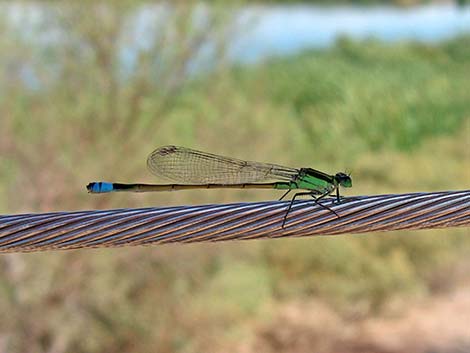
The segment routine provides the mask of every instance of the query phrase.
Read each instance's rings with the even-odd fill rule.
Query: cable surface
[[[152,208],[100,210],[11,215],[0,215],[0,252],[26,252],[50,250],[124,246],[129,245],[148,245],[170,243],[185,243],[209,241],[243,240],[265,238],[300,237],[318,235],[331,235],[412,229],[423,229],[470,226],[470,190],[455,191],[350,197],[344,198],[339,204],[333,203],[333,198],[321,202],[334,210],[340,217],[309,200],[296,201],[288,215],[283,229],[282,224],[290,201],[280,201]]]

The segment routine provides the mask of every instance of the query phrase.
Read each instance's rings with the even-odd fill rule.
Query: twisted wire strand
[[[456,191],[349,197],[344,199],[337,205],[331,198],[321,203],[336,211],[340,217],[309,200],[296,201],[288,215],[284,229],[282,225],[290,201],[284,202],[279,201],[154,208],[100,210],[0,216],[0,252],[26,252],[50,250],[161,244],[168,243],[187,243],[209,241],[243,240],[263,238],[301,237],[316,235],[330,235],[411,229],[423,229],[470,226],[470,190]]]

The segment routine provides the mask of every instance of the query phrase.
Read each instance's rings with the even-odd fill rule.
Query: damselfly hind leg
[[[293,189],[289,188],[291,189],[289,189],[283,194],[279,200],[280,201],[284,199]],[[298,188],[298,184],[295,182],[292,183],[294,184],[296,189]]]
[[[290,203],[283,220],[282,227],[283,229],[286,222],[288,213],[289,213],[296,198],[300,196],[304,196],[308,195],[312,197],[315,203],[327,210],[335,214],[338,218],[340,217],[334,210],[327,206],[319,202],[323,197],[329,196],[329,192],[323,194],[318,197],[314,197],[315,193],[313,192],[299,192],[294,195]]]
[[[292,190],[293,189],[288,189],[281,197],[280,199],[279,197],[279,201],[280,201],[286,197]]]

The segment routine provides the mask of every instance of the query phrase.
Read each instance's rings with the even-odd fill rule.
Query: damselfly
[[[91,182],[86,186],[89,193],[103,193],[124,191],[129,192],[142,192],[196,189],[228,188],[239,189],[268,189],[287,190],[280,199],[281,201],[291,190],[306,190],[302,192],[297,192],[292,199],[287,210],[282,226],[296,198],[303,195],[313,196],[315,203],[339,216],[335,211],[318,201],[327,196],[336,196],[336,202],[340,202],[339,187],[352,187],[352,181],[350,175],[340,172],[332,175],[310,168],[291,168],[273,164],[247,161],[226,157],[182,147],[172,146],[165,146],[157,149],[150,154],[147,160],[148,169],[154,175],[172,180],[181,184],[130,184],[103,182]]]

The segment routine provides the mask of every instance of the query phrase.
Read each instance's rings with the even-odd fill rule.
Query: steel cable
[[[296,201],[288,215],[284,229],[282,225],[289,202],[276,201],[211,205],[152,208],[101,210],[12,215],[0,215],[0,252],[27,252],[60,249],[69,249],[174,243],[185,243],[209,241],[242,240],[264,238],[300,237],[316,235],[330,235],[412,229],[423,229],[470,226],[470,191],[457,191],[350,197],[344,198],[340,204],[333,203],[333,199],[325,200],[323,204],[335,210],[340,217],[309,200]]]

